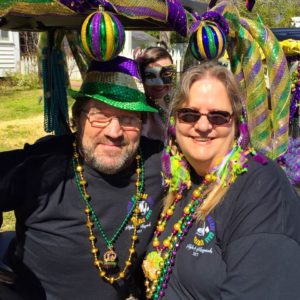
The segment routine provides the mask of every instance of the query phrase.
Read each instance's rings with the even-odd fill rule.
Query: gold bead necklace
[[[135,246],[136,242],[138,239],[137,231],[139,226],[138,222],[133,222],[133,220],[137,220],[140,213],[137,203],[143,196],[144,184],[144,166],[142,158],[140,154],[136,155],[137,168],[136,171],[137,175],[136,186],[136,194],[132,198],[132,207],[119,227],[111,239],[108,239],[90,203],[91,198],[87,191],[87,182],[84,178],[83,173],[83,166],[80,165],[76,142],[74,142],[73,145],[74,152],[73,157],[73,165],[75,174],[75,178],[78,189],[86,205],[85,212],[87,220],[86,225],[89,231],[89,238],[91,245],[91,252],[94,258],[94,264],[97,268],[99,272],[99,276],[111,284],[121,279],[125,278],[127,269],[131,266],[132,256],[136,253]],[[110,276],[107,271],[117,266],[117,255],[113,247],[113,243],[114,243],[125,226],[128,222],[130,218],[133,224],[133,233],[131,237],[131,244],[129,248],[129,254],[122,271],[118,272],[118,276]],[[94,221],[95,222],[108,248],[108,249],[103,256],[103,260],[99,260],[99,250],[96,245],[96,237],[93,232]]]

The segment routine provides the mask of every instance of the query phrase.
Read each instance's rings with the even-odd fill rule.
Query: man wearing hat
[[[160,207],[159,201],[162,197],[160,170],[160,153],[162,146],[160,142],[141,137],[141,129],[145,112],[157,112],[154,108],[146,104],[141,81],[135,61],[119,56],[111,62],[92,62],[80,90],[69,92],[76,100],[72,110],[75,134],[48,138],[23,149],[0,154],[0,163],[5,171],[0,177],[0,211],[14,210],[16,215],[16,239],[10,245],[6,261],[16,275],[15,283],[0,285],[0,296],[15,291],[23,299],[109,299],[142,298],[143,277],[141,272],[141,261],[152,235]],[[9,168],[10,161],[15,167]]]

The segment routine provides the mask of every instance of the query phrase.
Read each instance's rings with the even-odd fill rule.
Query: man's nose
[[[108,136],[112,138],[118,138],[122,136],[123,134],[123,129],[118,118],[115,117],[111,119],[110,123],[105,129],[105,135]]]

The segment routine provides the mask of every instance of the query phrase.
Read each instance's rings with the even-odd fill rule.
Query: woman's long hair
[[[236,139],[239,135],[239,127],[243,109],[241,100],[243,96],[239,86],[233,74],[226,68],[214,62],[207,62],[190,68],[186,70],[181,79],[179,86],[176,91],[173,100],[170,104],[170,117],[174,117],[176,124],[176,111],[188,98],[190,89],[193,83],[204,78],[215,78],[222,82],[225,87],[232,106],[234,119],[236,127]],[[229,188],[228,186],[224,187],[219,182],[213,182],[205,192],[205,199],[201,206],[196,210],[197,221],[204,220],[209,213],[218,205]],[[167,143],[171,146],[173,154],[181,152],[180,148],[176,141],[176,137],[169,134]],[[170,191],[164,199],[164,212],[173,202],[177,192]]]

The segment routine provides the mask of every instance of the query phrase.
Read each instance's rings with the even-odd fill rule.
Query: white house
[[[127,57],[132,58],[132,54],[134,49],[138,47],[145,48],[146,48],[150,46],[156,46],[158,41],[157,39],[145,32],[141,31],[125,31],[125,42],[123,50],[121,54],[122,55]]]
[[[293,17],[292,20],[293,25],[296,27],[300,27],[300,17]]]
[[[19,69],[18,68],[20,61],[20,52],[19,33],[17,32],[8,31],[0,30],[0,77],[2,77],[6,76],[7,72],[15,72]]]

